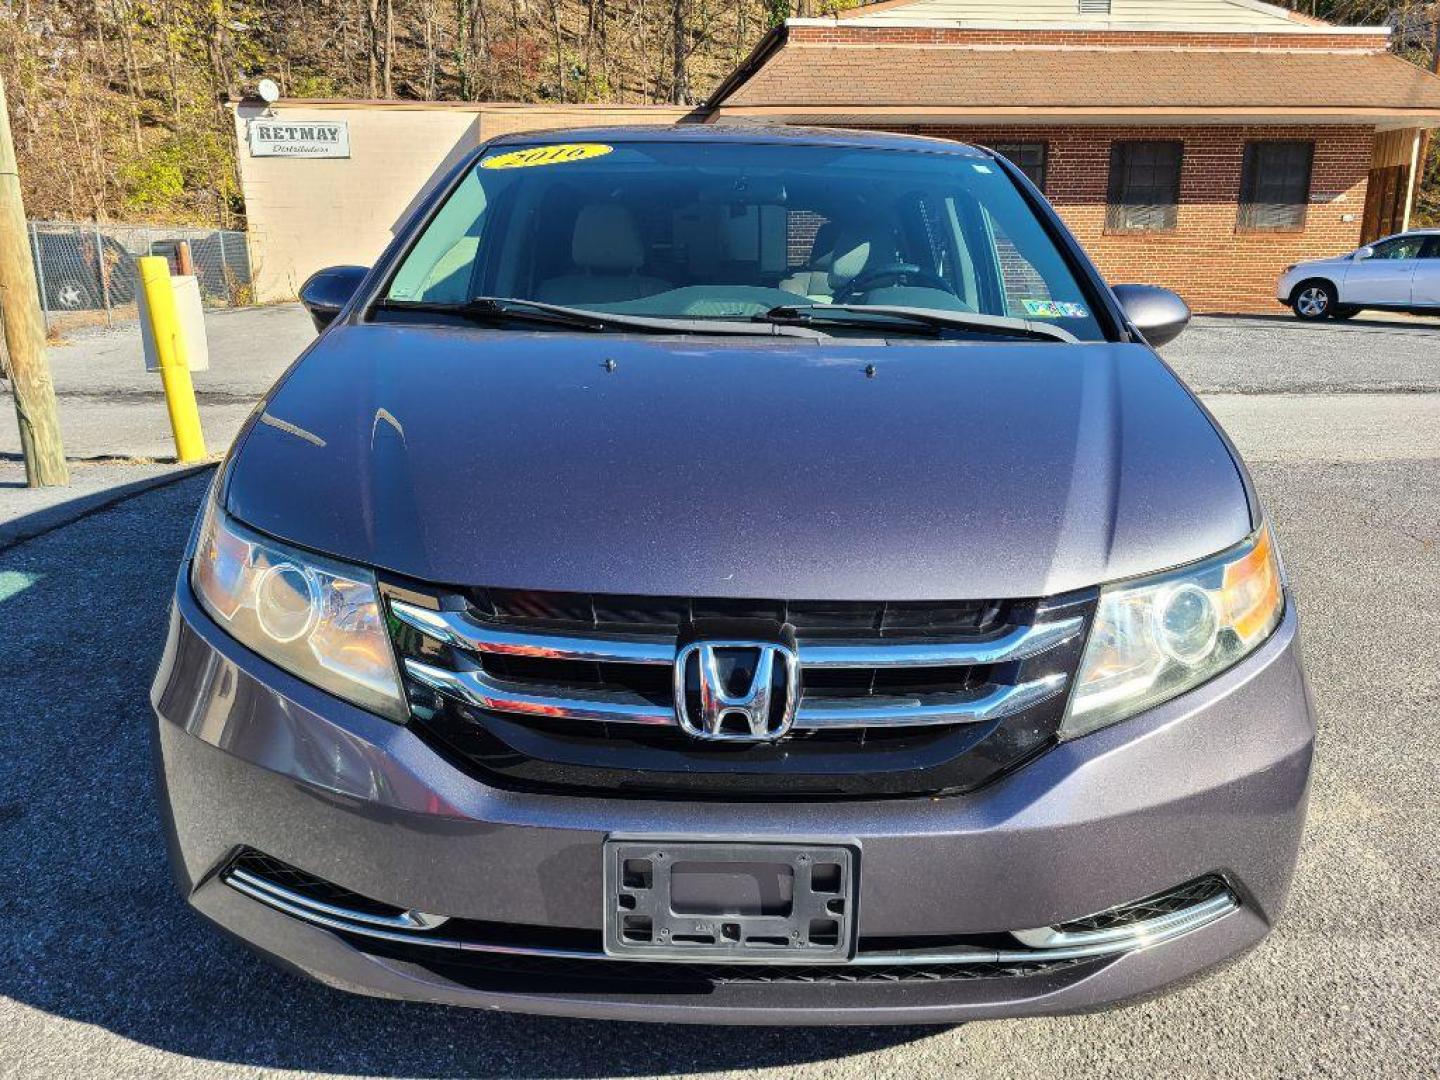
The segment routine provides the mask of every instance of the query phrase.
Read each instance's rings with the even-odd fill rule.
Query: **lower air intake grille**
[[[528,985],[553,992],[559,983],[571,992],[702,993],[719,986],[755,984],[850,984],[907,983],[1023,977],[1056,973],[1087,961],[1079,960],[1036,961],[999,964],[934,964],[879,967],[716,965],[595,960],[583,961],[473,954],[441,958],[416,948],[385,946],[375,949],[367,944],[367,951],[413,962],[459,983],[479,989],[523,989]]]
[[[367,914],[384,916],[398,913],[397,909],[387,906],[251,849],[246,849],[235,857],[228,872],[240,871],[293,891],[316,902]]]
[[[1221,877],[1212,874],[1159,894],[1070,923],[1009,934],[955,935],[944,938],[860,938],[857,954],[836,964],[661,962],[611,958],[603,952],[600,931],[493,923],[402,909],[376,902],[252,850],[244,850],[221,872],[221,879],[232,888],[287,915],[341,935],[365,953],[413,963],[459,983],[479,989],[540,992],[704,993],[724,985],[836,983],[864,984],[1017,978],[1053,974],[1084,965],[1102,964],[1124,953],[1179,937],[1231,913],[1239,904]]]

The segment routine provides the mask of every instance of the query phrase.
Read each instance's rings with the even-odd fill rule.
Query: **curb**
[[[0,523],[0,553],[76,522],[158,488],[179,482],[216,467],[216,462],[178,468],[174,471],[133,481],[118,487],[91,493],[55,506],[35,511],[9,523]]]

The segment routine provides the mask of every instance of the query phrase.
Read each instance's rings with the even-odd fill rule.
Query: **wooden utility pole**
[[[58,425],[55,394],[45,351],[45,332],[27,230],[4,83],[0,77],[0,307],[27,481],[31,487],[69,484],[69,476]]]
[[[1432,21],[1431,69],[1435,74],[1440,74],[1440,3],[1436,3],[1432,7],[1431,15]]]

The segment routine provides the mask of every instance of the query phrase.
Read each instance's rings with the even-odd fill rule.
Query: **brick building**
[[[1272,286],[1285,265],[1307,258],[1332,255],[1408,225],[1429,129],[1440,126],[1440,79],[1388,53],[1385,27],[1337,27],[1254,0],[883,0],[824,19],[792,19],[770,33],[707,102],[709,122],[780,122],[881,128],[950,137],[997,148],[1021,166],[1048,196],[1111,281],[1141,281],[1175,288],[1199,311],[1276,311]]]

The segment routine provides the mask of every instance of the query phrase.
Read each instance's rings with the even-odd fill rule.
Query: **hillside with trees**
[[[236,227],[244,221],[235,173],[233,131],[223,101],[270,76],[288,97],[587,102],[698,102],[753,46],[768,28],[791,14],[823,14],[856,0],[5,0],[0,7],[0,67],[7,84],[27,208],[32,216]],[[1339,21],[1396,24],[1395,49],[1412,62],[1431,66],[1440,52],[1440,2],[1388,4],[1356,0],[1291,0],[1302,12]],[[1440,222],[1440,145],[1430,154],[1422,213]]]

